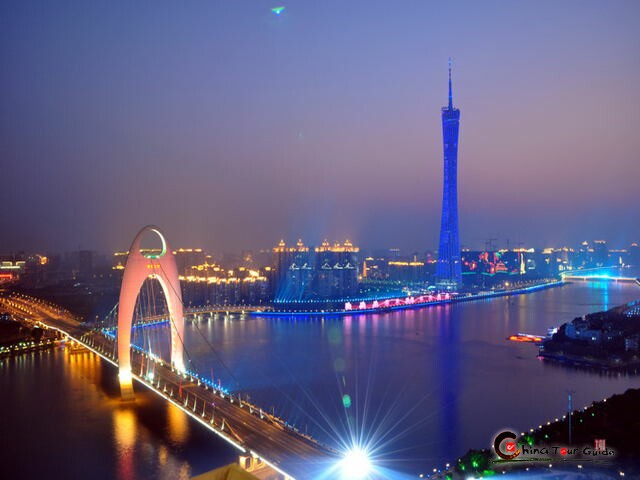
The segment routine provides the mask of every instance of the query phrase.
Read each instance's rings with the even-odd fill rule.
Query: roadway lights
[[[341,468],[342,478],[345,480],[358,480],[366,478],[369,473],[371,472],[372,466],[367,452],[360,448],[355,447],[347,452],[341,462]]]

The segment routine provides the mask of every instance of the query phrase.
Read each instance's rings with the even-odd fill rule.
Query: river
[[[507,427],[521,432],[565,413],[568,391],[573,390],[574,408],[639,385],[637,377],[572,369],[537,359],[535,346],[506,341],[514,333],[546,334],[547,329],[587,313],[607,309],[640,297],[640,289],[632,284],[593,282],[572,284],[524,295],[357,317],[331,318],[216,318],[187,323],[185,343],[193,367],[244,395],[322,440],[338,447],[356,442],[365,445],[390,478],[414,478],[452,460],[472,447],[488,447],[495,433]],[[115,370],[91,354],[72,354],[60,349],[4,359],[0,366],[0,431],[5,440],[0,459],[12,478],[37,478],[47,475],[98,479],[187,478],[235,460],[235,451],[174,408],[139,387],[136,404],[124,405],[119,401]],[[164,353],[168,350],[168,328],[160,326],[136,330],[136,340]]]

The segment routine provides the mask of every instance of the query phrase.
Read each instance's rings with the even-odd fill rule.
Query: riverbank
[[[455,461],[452,467],[425,477],[437,480],[462,480],[476,475],[485,477],[500,474],[529,473],[533,475],[555,472],[563,478],[578,478],[577,474],[587,478],[591,471],[605,475],[610,474],[616,477],[625,476],[633,478],[640,478],[640,441],[640,418],[637,412],[637,406],[640,402],[640,389],[628,389],[625,393],[615,395],[593,403],[588,407],[573,411],[571,417],[571,443],[569,439],[569,419],[566,415],[532,429],[528,432],[520,432],[516,441],[519,448],[547,448],[547,453],[541,454],[546,457],[538,461],[502,460],[491,450],[487,449],[469,451]],[[607,455],[594,454],[595,451],[608,451]],[[561,454],[561,448],[567,448],[568,453]]]
[[[539,354],[544,359],[580,367],[589,367],[599,369],[609,369],[636,372],[640,367],[640,301],[633,301],[605,311],[591,313],[574,319],[560,326],[552,337],[544,341],[540,347]]]
[[[54,348],[60,345],[60,340],[54,339],[49,339],[38,342],[30,341],[27,340],[10,345],[0,346],[0,358],[4,358],[17,355],[21,355],[27,353],[45,350]]]
[[[540,357],[547,361],[550,361],[571,367],[604,370],[619,371],[631,374],[636,374],[640,373],[640,359],[637,358],[623,361],[619,358],[610,359],[598,358],[587,356],[544,352],[540,354]]]
[[[265,311],[256,311],[250,312],[251,316],[271,317],[294,316],[348,316],[403,310],[412,310],[447,304],[475,301],[507,296],[513,296],[535,292],[564,285],[564,280],[561,279],[525,287],[476,293],[464,295],[445,294],[410,296],[402,298],[388,298],[376,300],[345,302],[343,308],[328,309],[316,308],[318,304],[310,301],[298,304],[299,309],[285,308],[278,309],[278,303],[274,304],[273,310]],[[286,304],[290,307],[294,304]]]
[[[6,313],[2,313],[0,320],[0,358],[31,352],[49,349],[58,345],[60,339],[58,335],[46,331],[42,329],[14,319],[12,316]]]

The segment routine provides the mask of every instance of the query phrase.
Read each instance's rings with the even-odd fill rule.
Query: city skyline
[[[455,57],[459,102],[465,109],[459,178],[461,245],[474,248],[490,237],[542,246],[575,244],[586,238],[607,238],[612,245],[626,246],[640,237],[638,204],[633,201],[640,166],[635,125],[629,120],[640,107],[636,86],[640,75],[640,64],[634,54],[637,41],[633,19],[639,7],[628,1],[606,7],[593,1],[576,10],[570,2],[548,9],[492,3],[482,7],[467,3],[434,10],[418,4],[410,12],[372,4],[366,10],[352,5],[291,5],[276,16],[270,9],[248,4],[198,11],[158,6],[154,11],[132,5],[122,12],[88,4],[76,10],[13,4],[4,8],[9,27],[0,51],[8,66],[0,77],[4,92],[0,142],[3,147],[3,201],[1,251],[98,249],[104,251],[119,250],[142,224],[155,223],[170,231],[176,245],[198,245],[214,251],[268,247],[281,238],[350,238],[370,248],[392,246],[415,252],[436,248],[442,173],[438,111],[445,90],[440,72],[447,57]],[[456,36],[443,35],[453,18],[460,27]]]
[[[6,478],[91,477],[95,480],[164,478],[274,480],[460,480],[472,478],[640,478],[640,423],[638,415],[640,358],[640,140],[636,118],[640,108],[640,2],[585,0],[511,2],[504,0],[321,2],[70,2],[6,0],[0,8],[0,180],[0,388],[4,394],[0,429],[11,437],[0,458]]]

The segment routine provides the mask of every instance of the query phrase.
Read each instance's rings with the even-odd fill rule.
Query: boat
[[[508,337],[508,340],[511,341],[526,343],[543,343],[544,337],[537,335],[526,334],[522,333],[517,333],[519,334],[512,335]]]

